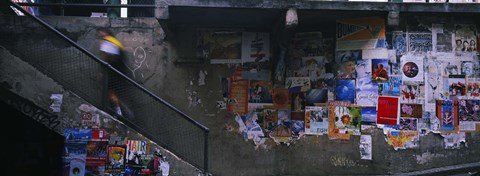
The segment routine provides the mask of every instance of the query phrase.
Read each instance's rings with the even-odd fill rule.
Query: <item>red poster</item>
[[[92,141],[109,141],[110,136],[108,132],[104,129],[92,129]]]
[[[392,125],[396,125],[398,124],[399,112],[399,98],[397,97],[378,96],[377,116],[377,124]]]

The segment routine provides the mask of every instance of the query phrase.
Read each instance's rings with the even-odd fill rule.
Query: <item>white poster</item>
[[[242,35],[242,50],[241,54],[242,62],[259,62],[268,61],[270,56],[269,33],[251,32],[243,32]]]
[[[401,59],[402,63],[401,67],[402,71],[402,80],[405,81],[423,81],[424,72],[423,70],[424,66],[423,61],[424,56],[402,56]]]

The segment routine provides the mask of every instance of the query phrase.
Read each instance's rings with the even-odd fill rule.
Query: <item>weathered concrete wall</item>
[[[170,175],[196,175],[200,170],[187,163],[168,151],[165,150],[158,145],[116,119],[110,115],[92,106],[80,97],[65,89],[56,82],[27,63],[12,54],[2,46],[0,46],[0,86],[8,89],[18,95],[32,102],[37,106],[48,112],[38,111],[30,106],[24,105],[26,102],[18,102],[18,100],[12,100],[8,99],[9,102],[13,102],[12,106],[17,106],[23,113],[32,117],[39,122],[58,133],[64,135],[64,128],[83,128],[81,116],[86,112],[99,115],[99,124],[98,128],[106,130],[112,137],[117,136],[124,140],[137,140],[146,141],[148,146],[149,154],[152,154],[157,148],[166,157],[170,165]],[[50,106],[53,102],[50,98],[51,94],[63,94],[61,108],[61,112],[53,112]],[[11,126],[16,124],[7,124]]]
[[[378,129],[371,132],[373,145],[373,160],[360,160],[358,136],[352,136],[349,141],[328,140],[327,136],[306,136],[289,146],[283,145],[269,144],[267,149],[256,149],[252,141],[244,141],[243,136],[233,131],[226,130],[225,125],[229,124],[235,126],[234,116],[216,107],[216,102],[223,100],[221,78],[229,76],[233,71],[233,67],[229,65],[192,64],[175,64],[177,55],[174,47],[165,40],[165,33],[155,19],[147,18],[124,19],[84,18],[60,17],[45,17],[44,19],[78,43],[94,53],[97,53],[98,40],[94,28],[109,26],[129,50],[129,56],[128,66],[135,75],[135,80],[142,84],[148,89],[186,113],[210,129],[209,148],[210,172],[216,175],[342,175],[391,174],[421,170],[446,166],[476,162],[480,161],[480,150],[479,137],[477,133],[471,133],[467,138],[468,146],[457,150],[445,150],[443,140],[439,135],[430,134],[420,137],[419,148],[394,151],[386,142],[382,131]],[[200,71],[206,72],[205,85],[198,85]],[[43,94],[42,101],[48,100],[47,94]],[[48,108],[48,103],[44,101],[44,106]],[[412,21],[423,18],[411,18]],[[78,104],[72,107],[73,112]],[[59,90],[57,87],[51,90]]]

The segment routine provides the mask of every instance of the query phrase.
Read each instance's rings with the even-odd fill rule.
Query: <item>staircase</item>
[[[136,131],[200,170],[206,173],[208,172],[208,129],[187,115],[134,81],[116,70],[112,67],[40,19],[30,14],[15,3],[2,1],[0,6],[5,7],[11,6],[25,13],[24,17],[13,16],[9,8],[0,8],[0,46],[4,47],[12,54],[33,66],[39,71],[51,78],[65,89],[77,95],[99,109],[110,114],[115,114],[108,102],[107,92],[108,88],[115,88],[120,99],[125,101],[135,116],[131,118],[115,115],[117,119]],[[108,81],[116,81],[112,84],[108,84]],[[108,85],[114,85],[114,87],[108,87]]]

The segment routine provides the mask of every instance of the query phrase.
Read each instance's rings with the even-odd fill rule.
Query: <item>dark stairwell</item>
[[[208,172],[207,143],[208,129],[170,104],[152,93],[126,76],[120,73],[88,51],[79,46],[74,42],[38,18],[31,15],[24,11],[26,17],[9,16],[15,14],[8,8],[1,8],[0,29],[0,45],[17,57],[28,63],[44,74],[51,78],[65,89],[80,97],[92,105],[110,114],[114,114],[112,109],[108,104],[106,91],[107,81],[116,80],[114,84],[119,91],[118,96],[127,102],[136,117],[129,119],[116,115],[117,119],[139,133],[203,172]],[[17,5],[2,1],[1,7],[7,7],[11,5],[21,10]],[[99,86],[99,81],[102,77],[104,84]],[[98,77],[99,73],[109,76]],[[24,97],[34,99],[36,97]]]

